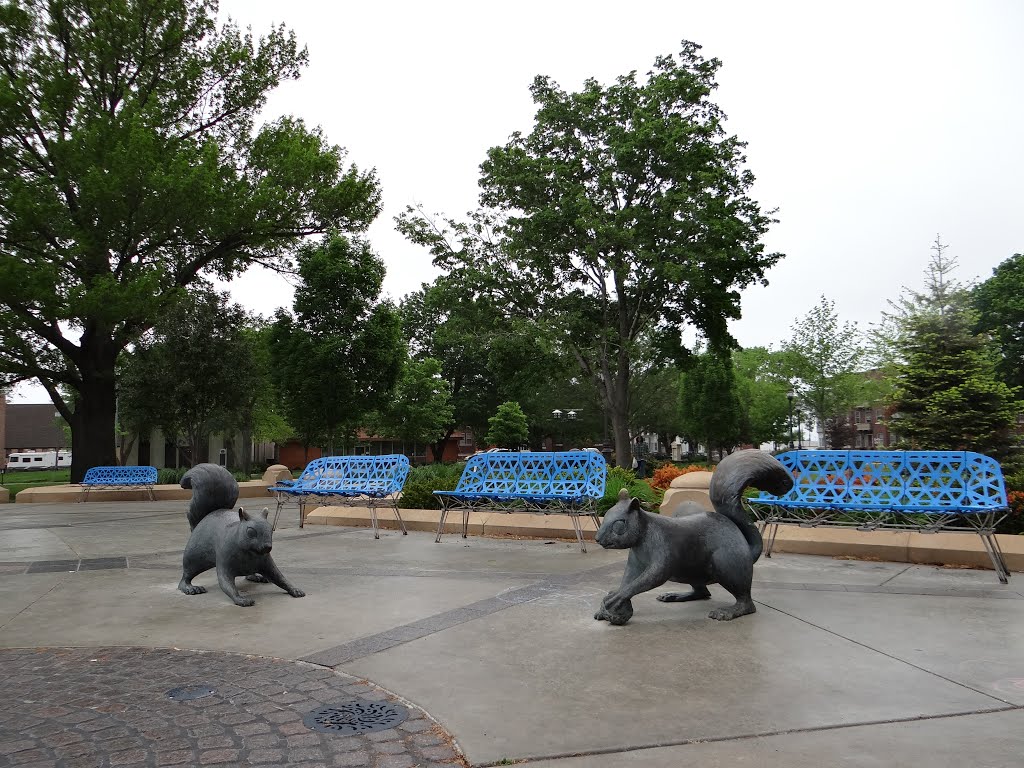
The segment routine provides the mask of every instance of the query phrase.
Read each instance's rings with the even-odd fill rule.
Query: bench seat
[[[281,481],[267,489],[275,494],[277,504],[273,525],[275,529],[282,506],[291,498],[298,501],[300,527],[304,527],[308,499],[315,499],[318,504],[354,506],[362,500],[370,510],[374,537],[379,539],[376,508],[383,502],[392,508],[404,535],[407,531],[397,506],[397,500],[410,470],[409,458],[399,453],[379,456],[339,456],[323,457],[309,462],[300,477],[291,481]]]
[[[484,509],[500,512],[527,512],[539,514],[565,513],[571,517],[581,551],[586,552],[579,516],[589,516],[598,529],[596,501],[604,496],[607,468],[603,455],[592,451],[567,451],[563,452],[486,452],[470,457],[454,490],[434,490],[442,509],[436,540],[440,542],[448,511],[459,511],[463,513],[462,537],[468,536],[469,512]]]
[[[156,468],[151,466],[97,466],[88,469],[79,485],[82,489],[78,502],[86,501],[90,490],[95,488],[110,489],[124,489],[145,488],[149,492],[150,500],[155,500],[153,489],[158,480],[158,473]]]
[[[745,500],[765,535],[765,555],[770,558],[779,524],[796,524],[804,527],[847,526],[864,530],[893,529],[923,532],[972,532],[980,535],[1001,583],[1007,583],[1010,574],[995,536],[995,527],[1009,511],[1001,467],[993,458],[970,451],[797,451],[782,452],[777,457],[794,478],[794,487],[782,497],[763,493]]]

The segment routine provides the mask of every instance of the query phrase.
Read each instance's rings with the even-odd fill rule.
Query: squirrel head
[[[266,555],[270,553],[272,548],[272,528],[268,521],[269,509],[265,507],[260,514],[252,514],[246,511],[242,506],[238,508],[239,521],[238,534],[240,547],[245,549],[256,555]]]
[[[618,500],[615,505],[608,510],[596,535],[596,542],[604,548],[613,549],[627,549],[637,544],[642,540],[646,526],[643,511],[637,498],[631,498],[624,487],[619,493]]]

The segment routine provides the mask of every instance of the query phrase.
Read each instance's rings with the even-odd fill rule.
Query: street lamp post
[[[564,417],[568,422],[576,421],[580,408],[571,408],[564,411],[557,408],[550,413],[556,422],[560,422]],[[564,430],[560,430],[562,433],[562,444],[564,448]]]
[[[796,412],[797,427],[798,435],[798,450],[802,450],[802,411],[798,408]]]
[[[791,388],[786,395],[788,401],[789,407],[788,427],[789,433],[789,448],[791,451],[794,447],[793,439],[793,401],[795,397],[795,393]]]

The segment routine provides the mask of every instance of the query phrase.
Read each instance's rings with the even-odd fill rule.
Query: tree
[[[492,148],[482,166],[482,210],[458,231],[465,235],[478,235],[483,246],[448,250],[434,248],[435,263],[460,270],[467,280],[479,279],[517,314],[530,318],[566,347],[611,418],[618,465],[630,467],[629,417],[632,369],[644,346],[657,350],[662,361],[679,358],[683,326],[694,325],[708,340],[728,341],[727,320],[739,316],[739,289],[759,280],[781,255],[764,253],[760,240],[772,221],[747,194],[755,178],[744,166],[743,143],[724,132],[724,114],[710,99],[720,61],[701,57],[697,45],[685,41],[678,57],[660,56],[642,83],[633,71],[606,87],[590,78],[579,93],[566,93],[547,77],[536,77],[530,90],[538,109],[533,130],[526,136],[516,132],[506,146]],[[439,229],[420,219],[419,234]]]
[[[680,418],[679,398],[680,370],[674,366],[667,366],[635,379],[630,399],[632,411],[630,417],[630,422],[635,431],[651,432],[658,435],[659,442],[668,452],[675,436],[685,432],[685,427]]]
[[[126,384],[131,385],[122,391],[123,407],[128,415],[149,412],[150,423],[162,429],[167,436],[177,436],[188,449],[188,464],[209,460],[205,454],[211,434],[239,428],[246,420],[246,406],[253,401],[259,386],[252,349],[244,334],[248,316],[241,306],[229,303],[227,294],[200,287],[191,289],[140,342],[127,362]]]
[[[321,243],[308,244],[300,249],[297,256],[300,283],[295,292],[294,314],[279,309],[271,330],[271,356],[276,383],[282,399],[285,416],[305,446],[326,445],[332,453],[336,443],[350,443],[371,412],[384,408],[400,374],[405,353],[398,310],[389,302],[379,300],[386,267],[364,240],[352,240],[336,235]]]
[[[997,343],[999,350],[997,369],[1003,381],[1011,387],[1024,387],[1024,254],[1017,253],[993,269],[993,275],[974,289],[973,302],[978,314],[977,331],[989,334]]]
[[[374,175],[344,164],[344,152],[298,120],[285,117],[255,127],[269,91],[283,81],[296,79],[308,56],[282,26],[256,41],[231,23],[216,27],[217,0],[112,0],[108,2],[7,0],[0,2],[0,274],[0,382],[38,379],[73,430],[72,482],[80,480],[89,466],[115,463],[116,363],[120,354],[154,324],[202,274],[231,278],[256,262],[284,269],[288,250],[302,238],[332,230],[362,231],[379,212],[380,192]]]
[[[694,358],[680,379],[680,414],[685,434],[706,446],[709,456],[713,450],[718,450],[720,454],[729,451],[739,443],[741,436],[741,408],[736,389],[731,358],[727,353],[706,352]]]
[[[832,417],[847,410],[866,394],[867,381],[859,369],[864,353],[855,324],[848,322],[840,324],[834,303],[822,296],[819,303],[792,325],[792,337],[782,345],[785,358],[784,369],[797,396],[819,425],[823,425]]]
[[[502,448],[506,448],[512,450],[517,449],[526,443],[528,436],[528,425],[526,415],[515,401],[510,401],[501,404],[498,408],[496,414],[489,419],[490,428],[487,434],[487,442]]]
[[[789,404],[786,396],[789,386],[782,372],[784,355],[758,346],[732,352],[732,358],[736,388],[741,410],[741,436],[743,441],[756,445],[772,443],[788,442],[791,428],[789,421]]]
[[[453,410],[449,385],[441,376],[441,363],[435,359],[427,358],[421,361],[407,360],[388,406],[381,410],[373,422],[375,429],[380,435],[414,443],[428,443],[431,447],[434,461],[439,462],[443,460],[443,447],[439,450],[434,443],[445,434],[452,419]]]
[[[973,450],[1004,459],[1010,455],[1017,441],[1012,431],[1021,406],[1017,399],[1019,390],[1001,381],[996,370],[996,357],[985,335],[973,332],[979,319],[970,304],[970,291],[949,277],[957,263],[945,255],[946,247],[937,238],[926,275],[924,292],[908,292],[897,305],[901,313],[891,317],[898,332],[892,344],[895,351],[893,404],[895,411],[892,429],[911,447],[923,450]]]

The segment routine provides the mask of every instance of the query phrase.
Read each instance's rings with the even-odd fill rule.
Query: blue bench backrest
[[[806,505],[854,504],[865,509],[917,511],[970,508],[999,509],[1008,506],[1001,467],[993,458],[978,453],[958,451],[823,451],[787,451],[776,457],[794,476],[794,488],[780,498],[764,494],[756,498],[769,503],[773,500],[796,502]]]
[[[85,485],[156,484],[158,479],[158,473],[156,468],[151,466],[99,466],[90,468],[86,471],[81,484]]]
[[[410,463],[407,456],[400,454],[375,456],[337,456],[323,457],[309,462],[300,477],[290,486],[291,490],[315,490],[319,491],[342,490],[362,490],[370,493],[387,494],[401,491],[410,470]]]
[[[606,462],[601,454],[591,451],[567,451],[563,452],[495,452],[478,454],[469,458],[454,493],[465,493],[503,495],[553,495],[568,498],[599,498],[604,495],[606,479]]]

